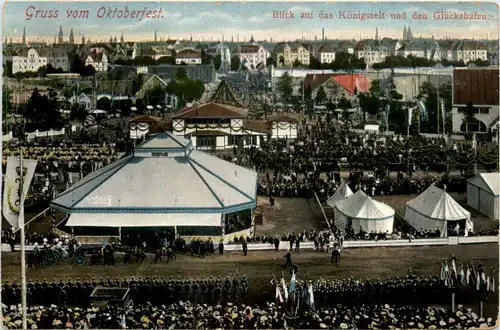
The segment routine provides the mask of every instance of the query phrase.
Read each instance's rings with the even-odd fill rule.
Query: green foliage
[[[364,58],[358,59],[355,55],[344,52],[337,52],[334,61],[330,63],[320,63],[315,57],[311,57],[309,68],[314,69],[322,69],[343,70],[357,70],[366,68],[366,64]]]
[[[30,132],[36,130],[43,131],[53,129],[60,129],[63,125],[61,114],[59,111],[56,99],[57,94],[54,90],[49,90],[48,95],[41,95],[36,87],[35,88],[23,112],[27,122],[26,125],[26,131]]]
[[[292,95],[293,92],[292,77],[288,72],[285,72],[280,78],[277,84],[277,88],[281,95],[284,101],[288,101]]]
[[[297,59],[295,59],[294,63],[293,61],[293,66],[294,68],[298,68],[302,67],[302,63]]]
[[[422,100],[427,110],[427,118],[421,118],[420,123],[420,131],[424,133],[436,133],[438,130],[438,120],[439,122],[439,130],[442,130],[442,116],[441,111],[438,111],[438,100],[444,100],[445,108],[446,112],[449,114],[452,108],[452,84],[442,84],[439,88],[439,97],[437,87],[428,82],[423,82],[421,86],[418,98]],[[445,125],[448,132],[451,130],[451,116],[447,115]]]
[[[174,79],[170,81],[165,91],[170,94],[176,95],[179,101],[179,105],[182,106],[187,103],[199,99],[203,94],[205,90],[205,87],[202,81],[189,79],[186,72],[183,68],[179,68],[177,71]]]
[[[346,99],[345,96],[342,96],[339,100],[338,104],[338,108],[344,110],[346,110],[352,108],[352,104],[351,104],[350,100]]]
[[[323,86],[320,86],[317,93],[316,92],[316,96],[315,100],[317,104],[323,104],[326,100],[327,95],[326,94]]]
[[[13,107],[12,109],[11,96],[12,98],[11,92],[8,88],[8,87],[4,85],[2,89],[2,117],[5,121],[7,117],[7,114],[12,113]]]
[[[231,58],[231,69],[232,71],[236,71],[239,70],[241,63],[240,58],[238,56],[234,56],[232,57]]]
[[[70,116],[70,120],[77,120],[81,122],[83,122],[86,118],[88,113],[87,112],[84,106],[79,105],[79,104],[76,103],[72,105],[71,110]],[[99,102],[98,100],[98,104],[99,106]]]

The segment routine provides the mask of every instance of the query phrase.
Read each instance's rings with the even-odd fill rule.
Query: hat
[[[487,323],[481,323],[479,326],[479,328],[488,328],[489,327]]]
[[[341,329],[347,329],[348,327],[349,326],[345,323],[341,323],[340,326]]]
[[[320,328],[325,329],[327,328],[326,324],[322,323],[320,324]]]
[[[446,327],[446,322],[443,320],[442,319],[439,323],[439,325],[444,327],[445,325]]]

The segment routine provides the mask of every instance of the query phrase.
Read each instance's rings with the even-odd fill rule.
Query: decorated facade
[[[253,146],[259,147],[271,134],[271,131],[269,123],[256,120],[248,120],[248,110],[242,107],[239,102],[231,92],[223,80],[208,103],[192,106],[181,110],[172,117],[173,121],[172,126],[174,134],[190,139],[196,149],[209,150],[218,150],[227,149],[235,147],[242,148]]]

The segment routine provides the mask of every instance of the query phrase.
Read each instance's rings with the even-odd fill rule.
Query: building
[[[310,59],[311,53],[309,49],[309,45],[295,43],[293,44],[278,44],[275,49],[275,54],[274,54],[277,65],[278,68],[283,67],[292,67],[296,61],[305,66],[308,66],[310,63]]]
[[[430,52],[428,49],[426,42],[409,41],[407,42],[406,42],[397,50],[396,55],[400,56],[405,57],[405,58],[409,56],[421,58],[430,58]],[[429,56],[426,55],[429,54]]]
[[[331,63],[335,61],[335,57],[336,53],[334,48],[333,45],[329,44],[325,44],[321,46],[320,46],[318,50],[317,51],[317,56],[316,56],[320,63],[324,64],[325,63]]]
[[[12,59],[12,73],[34,71],[35,73],[39,69],[47,65],[48,62],[46,50],[43,48],[38,49],[32,48],[26,48],[19,51]]]
[[[156,124],[160,122],[161,118],[159,117],[148,115],[142,115],[129,120],[129,128],[130,138],[133,140],[139,139],[145,136],[150,133],[152,127]]]
[[[271,138],[275,139],[277,138],[292,139],[296,139],[298,135],[298,125],[299,121],[296,117],[289,114],[282,114],[271,118],[269,121],[271,124]]]
[[[56,47],[46,48],[47,61],[52,67],[56,69],[61,68],[63,71],[68,72],[70,71],[70,57],[69,53],[72,47],[71,48],[62,46],[63,47]]]
[[[453,70],[453,95],[452,126],[453,132],[462,132],[469,131],[481,133],[485,133],[494,129],[499,121],[499,69],[479,68],[475,69],[464,68]],[[466,122],[466,108],[469,103],[474,108],[474,120],[471,122]]]
[[[379,41],[371,39],[366,39],[368,40],[363,40],[358,42],[354,51],[355,56],[359,59],[364,58],[366,64],[369,66],[373,65],[375,63],[379,63],[384,61],[387,56],[390,56],[390,52],[388,48],[381,45]]]
[[[92,108],[92,101],[90,97],[84,93],[79,94],[81,95],[76,96],[72,96],[68,101],[73,104],[76,103],[87,110],[91,110]]]
[[[85,65],[87,66],[89,65],[93,67],[98,72],[107,72],[108,68],[108,58],[106,54],[102,49],[98,48],[96,48],[91,51],[88,55],[85,61]]]
[[[191,140],[196,149],[213,150],[220,150],[234,148],[232,147],[243,148],[254,146],[259,147],[271,134],[270,123],[261,121],[248,119],[248,110],[241,107],[241,105],[236,99],[223,80],[219,85],[217,89],[207,103],[199,105],[190,106],[177,112],[172,118],[173,119],[172,126],[174,134],[182,136]]]
[[[371,80],[362,74],[354,74],[350,75],[342,74],[307,74],[304,80],[304,86],[306,90],[310,90],[312,98],[316,98],[318,90],[322,87],[326,95],[326,102],[338,103],[341,98],[344,97],[348,100],[352,101],[356,99],[356,94],[362,92],[368,92],[371,86]]]
[[[127,230],[136,231],[138,227],[162,228],[171,227],[176,235],[216,235],[220,237],[237,231],[246,230],[250,231],[252,227],[252,213],[257,203],[258,176],[256,172],[194,149],[191,141],[183,139],[168,132],[164,132],[153,135],[145,141],[135,146],[131,153],[105,167],[94,172],[76,185],[51,201],[50,206],[69,215],[67,226],[73,227],[74,234],[78,237],[80,227],[94,227],[96,234],[105,232],[109,235],[128,235]],[[237,224],[234,218],[244,221]]]
[[[481,173],[471,178],[467,182],[467,205],[493,219],[499,220],[499,215],[498,211],[499,207],[500,184],[500,177],[498,172],[496,173]]]
[[[249,45],[239,45],[233,50],[232,56],[237,57],[240,61],[241,64],[247,62],[250,67],[258,68],[256,67],[260,66],[264,67],[267,66],[267,59],[269,55],[262,45],[251,44]]]
[[[460,40],[453,45],[452,52],[452,61],[462,61],[467,64],[468,62],[477,60],[478,59],[485,61],[488,60],[488,50],[487,46],[478,41],[464,40]]]
[[[175,62],[177,65],[184,64],[202,64],[202,60],[200,52],[197,51],[193,49],[188,48],[177,53],[175,57]]]

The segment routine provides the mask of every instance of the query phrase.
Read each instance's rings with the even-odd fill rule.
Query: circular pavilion
[[[257,198],[257,173],[203,152],[195,150],[190,141],[167,132],[163,132],[155,135],[135,147],[133,153],[124,157],[105,167],[91,173],[51,202],[51,207],[70,215],[65,226],[74,227],[124,228],[155,227],[179,227],[198,228],[207,227],[216,229],[216,233],[212,230],[212,235],[225,233],[229,216],[237,214],[234,218],[241,222],[241,212],[246,211],[248,215],[255,209]]]

